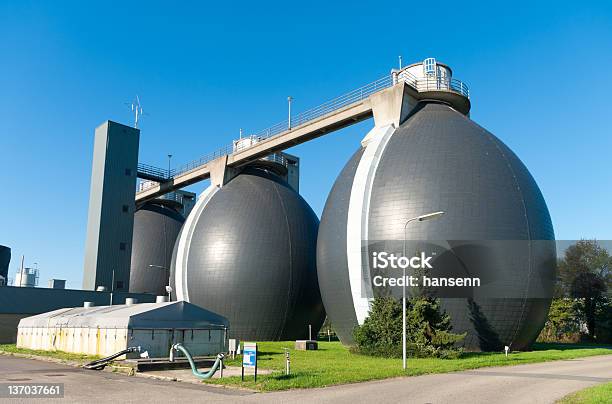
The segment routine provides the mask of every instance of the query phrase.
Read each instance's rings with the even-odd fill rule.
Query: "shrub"
[[[574,299],[568,298],[553,299],[549,312],[547,321],[538,338],[538,342],[555,342],[574,343],[580,341],[580,325],[579,302]]]
[[[426,357],[455,358],[461,356],[462,350],[455,345],[464,338],[466,334],[456,334],[451,332],[450,316],[441,310],[439,300],[425,297],[417,297],[408,300],[406,310],[407,334],[407,355],[414,357]],[[392,297],[378,297],[373,300],[369,315],[361,326],[356,327],[354,331],[354,337],[356,344],[355,351],[361,353],[374,356],[391,357],[402,357],[402,307],[400,302]]]

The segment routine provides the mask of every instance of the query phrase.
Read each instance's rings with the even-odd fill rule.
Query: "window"
[[[122,281],[116,281],[116,285],[115,289],[123,289],[124,285],[124,282]]]
[[[127,168],[125,170],[125,175],[127,176],[131,176],[132,174],[132,173],[131,169]]]
[[[128,205],[123,205],[122,208],[122,212],[127,213],[129,209]]]
[[[436,62],[435,58],[428,58],[423,61],[423,67],[425,76],[426,75],[435,75],[436,71]]]
[[[126,243],[124,242],[120,242],[120,243],[119,247],[121,251],[125,251],[126,249]]]

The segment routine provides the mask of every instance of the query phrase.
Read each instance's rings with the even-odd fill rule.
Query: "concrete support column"
[[[238,174],[239,170],[234,168],[228,167],[227,164],[228,157],[229,156],[225,155],[214,160],[210,164],[210,176],[211,184],[220,187],[224,186],[228,182]]]
[[[371,95],[369,99],[370,101],[376,127],[383,127],[389,125],[393,125],[396,129],[405,120],[416,105],[418,101],[416,97],[417,92],[403,82],[401,82],[389,88]]]

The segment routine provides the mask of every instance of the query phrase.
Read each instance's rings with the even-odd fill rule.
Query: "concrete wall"
[[[129,286],[133,217],[135,209],[135,194],[137,175],[138,151],[140,130],[108,121],[95,130],[94,148],[85,254],[83,289],[94,290],[99,286],[105,286],[110,290],[114,272],[114,290],[127,291]]]
[[[0,313],[0,343],[4,344],[9,343],[15,343],[16,341],[18,323],[22,318],[30,316],[32,314],[10,314]]]

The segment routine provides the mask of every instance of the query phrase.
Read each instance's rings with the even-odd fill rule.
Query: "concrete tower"
[[[83,288],[87,290],[94,290],[101,285],[110,290],[114,278],[113,291],[127,291],[129,286],[130,267],[135,203],[139,140],[140,130],[113,122],[107,121],[96,129],[95,134],[93,162],[85,253]]]

